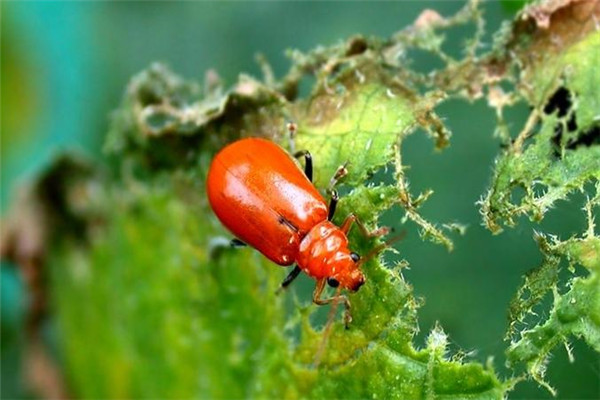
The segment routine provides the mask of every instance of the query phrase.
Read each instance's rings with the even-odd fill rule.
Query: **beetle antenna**
[[[323,336],[320,343],[314,359],[313,366],[316,369],[319,365],[323,354],[325,350],[328,339],[330,335],[336,313],[337,307],[339,303],[339,299],[341,292],[342,287],[338,285],[335,295],[335,299],[332,304],[328,313],[327,322],[323,331]]]
[[[383,243],[377,246],[364,256],[360,260],[358,264],[359,268],[363,264],[370,260],[383,250],[387,248],[391,247],[391,245],[399,241],[404,239],[406,235],[406,231],[402,231],[401,233],[387,240]]]
[[[291,153],[293,154],[296,152],[295,147],[295,138],[297,131],[297,124],[291,121],[290,121],[286,123],[286,128],[288,132],[288,136],[290,148]]]

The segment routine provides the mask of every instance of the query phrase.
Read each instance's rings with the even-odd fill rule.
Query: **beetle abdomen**
[[[263,139],[250,138],[238,141],[224,148],[213,160],[207,178],[207,190],[210,203],[218,218],[238,238],[254,247],[275,263],[282,265],[290,265],[295,261],[300,241],[313,226],[327,218],[327,207],[322,197],[287,154],[278,145]]]

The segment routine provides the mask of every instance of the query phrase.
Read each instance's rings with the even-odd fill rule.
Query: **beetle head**
[[[348,251],[348,249],[339,249],[335,257],[335,268],[332,268],[332,275],[328,277],[327,282],[330,286],[335,287],[341,286],[343,288],[353,291],[357,291],[365,282],[365,277],[359,268],[360,256],[356,253]]]

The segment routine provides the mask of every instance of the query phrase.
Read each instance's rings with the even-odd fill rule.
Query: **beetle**
[[[236,238],[231,241],[232,246],[250,245],[276,264],[287,267],[296,264],[280,285],[280,289],[285,289],[302,271],[317,281],[313,296],[313,303],[322,305],[340,301],[345,305],[344,319],[346,326],[351,322],[350,301],[338,292],[335,296],[325,299],[321,298],[326,284],[356,292],[365,282],[365,277],[360,269],[360,256],[349,249],[347,235],[353,223],[357,224],[363,234],[370,237],[382,235],[388,232],[384,227],[370,233],[354,214],[350,214],[338,228],[332,221],[339,197],[336,191],[332,189],[329,206],[312,182],[312,155],[306,150],[295,152],[294,158],[304,158],[304,174],[285,150],[273,142],[260,138],[245,138],[229,144],[214,157],[209,168],[206,185],[209,202],[219,220]],[[330,188],[346,173],[343,165],[331,181]]]

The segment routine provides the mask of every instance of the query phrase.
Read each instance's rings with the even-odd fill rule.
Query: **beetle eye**
[[[360,259],[360,255],[356,254],[358,253],[352,252],[351,251],[350,256],[354,262],[358,262]]]
[[[339,281],[338,281],[334,278],[330,278],[332,277],[328,278],[327,277],[327,281],[328,285],[334,288],[338,287],[339,285]]]

